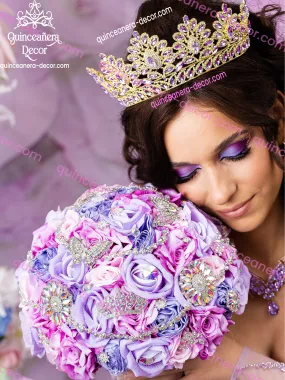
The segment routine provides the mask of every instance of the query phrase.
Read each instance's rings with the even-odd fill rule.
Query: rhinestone
[[[187,33],[187,27],[183,24],[179,24],[177,28],[180,32],[185,33]]]
[[[222,26],[220,22],[216,21],[214,22],[213,23],[213,27],[216,29],[222,29]]]
[[[108,364],[109,358],[109,357],[107,353],[104,352],[100,354],[99,353],[98,358],[101,362],[106,364],[107,362]]]
[[[183,16],[183,21],[185,24],[189,24],[189,17],[186,15]]]

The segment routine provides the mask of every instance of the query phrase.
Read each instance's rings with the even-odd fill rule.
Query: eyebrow
[[[215,154],[219,153],[220,152],[224,149],[231,143],[240,135],[248,134],[250,130],[246,129],[241,130],[243,131],[239,131],[230,136],[224,140],[215,148],[214,153]],[[175,168],[183,166],[190,165],[190,163],[188,162],[171,162],[172,167]]]

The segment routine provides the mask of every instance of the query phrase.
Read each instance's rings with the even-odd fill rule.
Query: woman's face
[[[239,232],[248,232],[254,230],[263,223],[277,198],[282,181],[283,175],[282,171],[270,156],[268,149],[257,145],[253,139],[254,136],[265,139],[260,128],[248,128],[249,134],[246,128],[233,122],[226,116],[216,110],[195,106],[195,110],[190,112],[184,107],[175,119],[167,125],[164,138],[167,151],[171,162],[178,178],[177,188],[185,197],[207,212],[217,217],[231,228]],[[220,125],[227,122],[230,126],[238,127],[235,129],[226,128]]]

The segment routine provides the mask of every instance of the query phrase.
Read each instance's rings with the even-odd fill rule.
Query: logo
[[[11,45],[14,45],[16,41],[26,42],[33,41],[46,42],[45,47],[34,47],[32,48],[27,45],[22,45],[22,53],[25,57],[34,62],[37,61],[37,57],[33,57],[36,55],[42,55],[47,53],[48,47],[52,46],[57,43],[61,44],[62,43],[59,39],[59,34],[50,34],[43,32],[42,33],[37,30],[38,26],[45,27],[56,29],[52,24],[53,17],[51,11],[45,12],[40,9],[42,5],[35,0],[29,4],[30,11],[26,10],[25,14],[21,11],[17,12],[17,17],[16,19],[18,23],[14,30],[20,28],[24,30],[27,30],[33,34],[22,34],[22,31],[18,34],[12,32],[8,33],[8,39]]]

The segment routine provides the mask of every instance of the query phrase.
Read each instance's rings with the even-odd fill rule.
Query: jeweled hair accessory
[[[47,215],[45,225],[33,232],[33,241],[25,263],[20,266],[16,274],[19,283],[21,303],[21,318],[25,342],[35,356],[47,357],[58,369],[67,373],[70,379],[83,380],[92,379],[101,365],[116,377],[129,369],[137,376],[157,377],[163,370],[181,366],[181,349],[184,361],[199,356],[203,358],[214,355],[216,348],[232,323],[232,313],[243,314],[249,289],[250,275],[245,265],[237,256],[237,252],[228,238],[229,231],[201,211],[189,201],[183,200],[182,195],[173,190],[159,190],[150,184],[139,186],[131,184],[127,186],[100,186],[86,192],[72,205],[63,210],[52,211]],[[209,335],[207,320],[217,328]]]
[[[249,12],[246,4],[243,0],[240,6],[240,14],[232,14],[232,9],[228,8],[226,4],[222,4],[222,11],[217,13],[217,21],[213,22],[214,33],[207,28],[204,21],[198,22],[195,18],[189,19],[186,14],[183,18],[183,23],[178,25],[178,32],[173,35],[175,42],[172,46],[168,46],[166,40],[160,40],[157,35],[150,36],[146,33],[140,34],[134,30],[128,49],[129,54],[126,59],[131,63],[125,63],[122,58],[117,59],[111,55],[100,54],[101,73],[91,68],[87,68],[87,71],[103,89],[113,97],[117,98],[121,104],[128,107],[152,98],[225,64],[230,61],[244,54],[250,45],[248,16]]]

